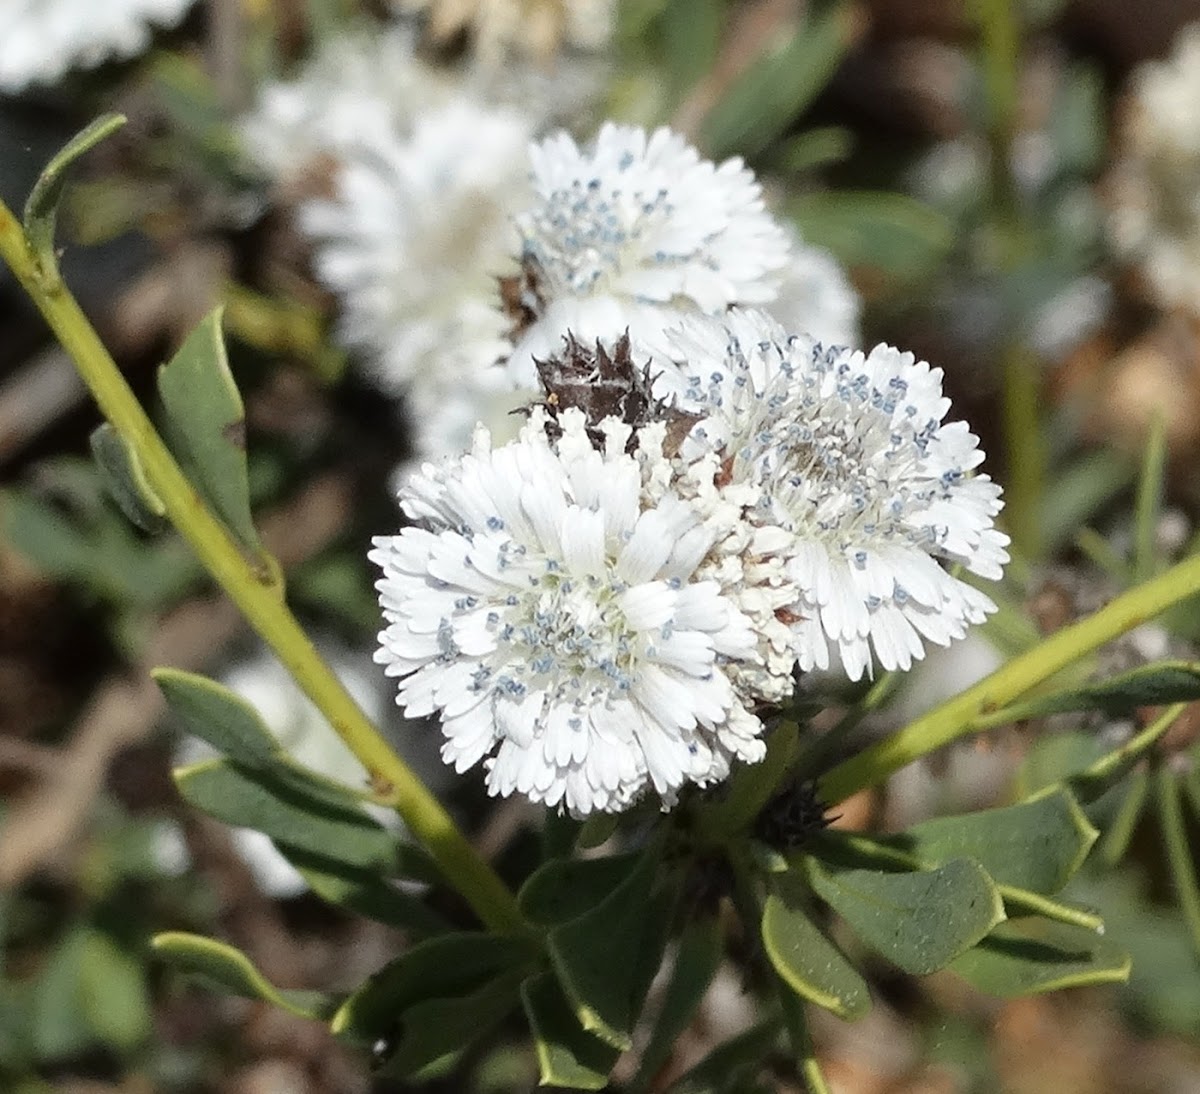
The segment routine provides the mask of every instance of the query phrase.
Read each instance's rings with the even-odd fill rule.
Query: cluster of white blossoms
[[[16,93],[32,85],[56,83],[69,69],[94,67],[107,60],[132,58],[147,48],[154,28],[176,26],[195,0],[104,0],[100,3],[84,6],[76,0],[5,0],[0,6],[0,93]]]
[[[401,506],[414,525],[376,541],[371,557],[384,571],[379,587],[386,624],[377,658],[400,681],[398,699],[410,716],[437,714],[444,733],[443,757],[461,771],[482,762],[492,794],[520,793],[577,815],[623,809],[653,790],[668,807],[686,784],[708,785],[726,778],[734,758],[753,763],[764,755],[762,714],[792,693],[796,671],[829,666],[835,650],[848,677],[859,679],[875,659],[884,668],[908,668],[929,643],[946,645],[994,608],[988,598],[950,572],[956,565],[988,579],[1000,577],[1007,540],[994,526],[1001,491],[976,469],[983,457],[964,423],[947,423],[940,371],[884,345],[866,353],[789,334],[762,310],[736,310],[718,317],[693,316],[662,336],[669,351],[648,366],[628,337],[607,336],[589,346],[571,336],[557,355],[538,364],[542,396],[515,440],[497,446],[481,428],[469,454],[425,466],[401,491]]]
[[[1118,254],[1139,266],[1150,295],[1165,308],[1181,308],[1200,315],[1200,24],[1192,24],[1181,32],[1170,60],[1147,64],[1135,73],[1128,111],[1121,130],[1121,154],[1109,177],[1110,212],[1108,232]]]
[[[536,362],[559,352],[566,331],[582,341],[629,332],[636,351],[658,359],[668,351],[667,330],[691,315],[721,316],[734,306],[760,304],[789,326],[834,344],[856,345],[859,300],[842,269],[828,253],[808,245],[766,210],[761,187],[739,158],[714,165],[674,132],[607,123],[590,144],[582,145],[561,131],[529,147],[527,200],[509,208],[519,243],[508,259],[519,266],[518,275],[504,278],[492,305],[504,304],[509,342],[495,358],[496,367],[480,371],[453,370],[457,383],[437,389],[438,399],[423,397],[421,384],[411,391],[416,410],[415,448],[423,458],[458,453],[469,443],[471,426],[482,420],[504,431],[502,417],[517,403],[536,395]],[[443,347],[443,353],[453,359],[458,347]]]

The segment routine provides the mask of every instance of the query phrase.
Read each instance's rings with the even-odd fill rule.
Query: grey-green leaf
[[[589,911],[555,927],[548,935],[547,943],[552,965],[583,1027],[623,1051],[631,1046],[632,1024],[642,1003],[638,988],[646,983],[639,965],[648,931],[655,928],[648,920],[647,910],[658,865],[657,849],[646,850],[630,875]]]
[[[213,939],[183,932],[167,932],[156,936],[152,941],[154,951],[168,963],[184,972],[200,977],[209,985],[236,995],[265,1001],[292,1013],[308,1018],[324,1019],[331,1013],[337,1001],[321,992],[282,990],[271,984],[245,954],[233,947]]]
[[[521,887],[518,899],[523,914],[534,924],[551,926],[567,922],[591,911],[616,888],[630,877],[643,857],[639,852],[591,859],[552,859],[533,872]]]
[[[24,210],[24,229],[31,248],[43,270],[50,271],[58,269],[55,254],[55,234],[58,208],[66,182],[67,171],[76,161],[99,143],[126,124],[127,119],[122,115],[110,113],[98,118],[73,137],[51,160],[41,173],[28,198]]]
[[[346,1000],[330,1021],[334,1033],[369,1043],[391,1032],[400,1016],[419,1003],[432,999],[458,998],[476,991],[511,971],[523,969],[536,958],[536,946],[529,940],[471,931],[442,935],[420,943],[381,969]]]
[[[165,506],[150,485],[136,453],[107,421],[92,432],[90,439],[91,450],[102,476],[115,502],[128,519],[138,527],[152,533],[161,531],[166,525]]]
[[[1000,925],[976,947],[958,957],[948,967],[981,991],[1005,998],[1013,998],[1071,987],[1125,981],[1131,970],[1130,958],[1120,947],[1088,930],[1036,917],[1011,920]]]
[[[795,888],[784,881],[766,900],[761,926],[761,933],[765,951],[776,971],[786,984],[801,997],[847,1020],[862,1017],[870,1009],[870,996],[866,982],[841,953],[821,932],[811,920]]]
[[[231,533],[251,552],[259,552],[260,546],[250,507],[245,444],[244,407],[228,364],[221,328],[221,309],[216,309],[193,330],[173,358],[158,371],[158,389],[168,418],[166,433],[175,454],[186,472]]]
[[[582,1028],[576,1019],[560,985],[551,974],[546,973],[526,981],[521,988],[522,1001],[534,1037],[541,1085],[588,1090],[600,1090],[607,1086],[609,1074],[620,1052]]]
[[[401,870],[402,850],[398,839],[365,813],[353,796],[298,769],[281,767],[258,769],[229,760],[212,760],[177,770],[174,774],[176,783],[185,800],[227,824],[258,829],[279,842],[347,866],[393,876]]]
[[[805,859],[810,884],[816,893],[834,908],[865,943],[906,972],[925,975],[944,967],[972,946],[1005,918],[1003,903],[994,883],[978,864],[968,859],[955,859],[934,870],[894,873],[860,869],[845,869],[825,864],[810,856]]]
[[[172,714],[178,718],[183,729],[207,742],[227,757],[251,767],[273,766],[280,761],[280,746],[252,705],[229,689],[205,677],[169,668],[156,668],[150,673],[163,693]]]
[[[376,869],[352,866],[327,855],[321,855],[277,841],[277,848],[298,871],[313,891],[325,901],[366,917],[407,931],[412,935],[424,936],[444,933],[449,929],[447,923],[417,895],[403,890]]]
[[[1119,717],[1133,713],[1142,707],[1200,700],[1200,662],[1164,661],[1130,670],[1104,680],[1018,703],[986,716],[988,725],[1020,721],[1052,714],[1085,710],[1098,710],[1111,717]]]
[[[395,1052],[380,1072],[386,1076],[410,1076],[437,1060],[465,1048],[491,1031],[521,1004],[520,986],[527,973],[519,969],[510,970],[473,991],[451,997],[426,999],[407,1008],[400,1017],[401,1034]]]
[[[1070,792],[1061,788],[1051,794],[1016,805],[923,822],[898,835],[881,838],[880,842],[905,850],[929,865],[941,865],[955,858],[970,858],[978,862],[996,883],[1046,895],[1057,893],[1081,866],[1098,834]]]

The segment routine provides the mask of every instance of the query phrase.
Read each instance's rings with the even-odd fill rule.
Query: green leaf
[[[642,1003],[638,989],[648,984],[638,964],[651,926],[648,922],[647,909],[660,858],[656,846],[645,851],[631,873],[588,911],[551,929],[547,941],[551,963],[583,1027],[622,1051],[631,1047],[632,1026]]]
[[[460,1051],[498,1026],[521,1003],[520,986],[527,975],[526,969],[508,970],[494,980],[473,991],[452,997],[422,1000],[405,1009],[400,1018],[401,1033],[395,1052],[380,1071],[383,1076],[412,1076],[438,1059]]]
[[[698,823],[705,834],[717,838],[747,829],[778,789],[781,773],[790,769],[799,749],[799,727],[795,721],[785,720],[778,723],[767,738],[767,752],[762,762],[737,766],[723,799],[702,807]]]
[[[589,1090],[602,1090],[607,1086],[609,1074],[620,1052],[586,1031],[578,1024],[560,985],[551,974],[547,973],[526,981],[521,988],[522,1001],[534,1037],[541,1085]]]
[[[1035,917],[1012,920],[1002,924],[977,946],[955,959],[948,967],[979,990],[1002,998],[1013,998],[1078,986],[1126,981],[1132,965],[1127,954],[1114,944],[1087,930]]]
[[[996,883],[1047,895],[1059,892],[1081,866],[1098,834],[1070,792],[1061,789],[1037,799],[1016,805],[926,821],[897,835],[882,837],[879,842],[905,850],[927,864],[937,866],[958,858],[970,858],[978,862]]]
[[[81,925],[72,928],[48,955],[47,961],[35,983],[30,1003],[32,1012],[31,1030],[35,1055],[43,1059],[51,1060],[76,1054],[86,1048],[92,1039],[79,987],[80,973],[79,969],[90,928]]]
[[[968,859],[955,859],[934,870],[898,873],[858,869],[840,869],[808,856],[804,859],[812,889],[838,912],[865,943],[903,970],[916,974],[928,974],[942,968],[980,940],[1004,918],[1003,904],[995,885],[979,865]]]
[[[449,930],[447,922],[418,896],[402,890],[376,869],[355,867],[326,855],[320,855],[277,840],[277,848],[298,871],[313,891],[325,901],[377,921],[420,935],[435,935]]]
[[[49,503],[36,499],[23,491],[4,491],[0,498],[4,540],[49,576],[68,580],[86,578],[93,558],[93,552],[88,538]]]
[[[79,988],[81,1004],[89,1027],[102,1042],[122,1052],[130,1052],[147,1039],[152,1031],[151,1005],[141,960],[123,950],[106,934],[96,929],[86,932],[79,963]]]
[[[855,20],[851,6],[838,2],[819,14],[809,17],[790,38],[778,38],[742,74],[706,116],[700,128],[701,142],[717,160],[735,153],[753,158],[788,128],[827,84],[851,44]]]
[[[777,891],[768,895],[760,928],[764,948],[775,970],[788,986],[801,997],[845,1019],[858,1019],[870,1009],[870,996],[866,982],[834,945],[827,939],[810,919],[797,888],[781,880]]]
[[[775,1019],[769,1019],[719,1045],[667,1089],[666,1094],[722,1094],[737,1089],[733,1084],[760,1070],[764,1060],[774,1048],[779,1038],[779,1022]]]
[[[438,936],[418,944],[371,976],[363,986],[349,996],[333,1016],[330,1025],[333,1033],[369,1043],[392,1034],[400,1017],[418,1004],[434,999],[460,998],[475,992],[515,970],[526,970],[537,956],[536,944],[529,939],[499,936],[478,932],[462,932]]]
[[[402,848],[399,840],[364,812],[353,795],[296,768],[254,769],[230,760],[212,760],[174,771],[174,777],[181,794],[189,803],[227,824],[257,829],[282,844],[329,861],[394,877],[402,869]]]
[[[846,266],[876,269],[893,278],[913,279],[927,273],[949,249],[954,239],[950,221],[938,212],[908,196],[896,193],[837,191],[799,195],[789,203],[787,211],[807,243],[828,248]]]
[[[539,925],[552,926],[567,922],[595,909],[597,905],[617,887],[631,876],[643,857],[640,852],[588,859],[551,859],[532,873],[519,890],[518,901],[523,914],[531,922]]]
[[[244,406],[229,367],[221,327],[221,309],[215,310],[195,328],[172,359],[158,371],[158,388],[168,419],[167,434],[175,454],[192,481],[233,535],[253,554],[262,551],[250,509],[245,442]]]
[[[1098,710],[1110,717],[1120,717],[1134,713],[1141,707],[1193,701],[1200,698],[1200,662],[1164,661],[1139,667],[1104,680],[1014,704],[980,717],[975,724],[980,728],[1043,717],[1051,714],[1087,710]]]
[[[251,704],[227,688],[205,677],[169,668],[156,668],[150,673],[163,693],[169,709],[179,720],[183,729],[205,741],[229,758],[251,767],[274,766],[280,762],[281,746]]]
[[[1077,730],[1043,736],[1034,742],[1018,770],[1015,792],[1018,797],[1029,797],[1046,788],[1064,782],[1085,770],[1102,756],[1103,748],[1095,734]]]
[[[724,0],[669,0],[660,18],[660,29],[664,44],[664,67],[676,99],[711,70],[718,54],[725,13]]]
[[[1049,553],[1068,545],[1084,524],[1133,481],[1135,465],[1128,455],[1113,448],[1092,449],[1071,461],[1056,465],[1055,473],[1047,483],[1039,508],[1043,547]]]
[[[720,926],[716,918],[705,918],[689,922],[681,934],[670,979],[649,1041],[643,1051],[633,1086],[637,1089],[647,1087],[669,1058],[678,1038],[689,1025],[715,974],[723,954],[723,943]]]
[[[95,460],[114,500],[126,517],[139,528],[152,533],[161,531],[167,525],[165,505],[150,486],[136,452],[109,423],[105,422],[90,435],[90,446]]]
[[[320,992],[278,989],[268,981],[245,954],[231,946],[210,938],[182,932],[166,932],[153,937],[152,948],[167,963],[184,972],[201,978],[211,986],[235,995],[265,1001],[291,1013],[307,1018],[326,1019],[336,1005],[336,1000]]]
[[[67,170],[81,157],[106,138],[126,124],[127,119],[123,115],[109,113],[98,118],[73,137],[50,161],[40,175],[27,200],[24,211],[24,228],[30,247],[44,271],[56,271],[55,234],[58,208],[66,182]]]
[[[853,150],[854,136],[851,130],[838,126],[827,126],[811,129],[785,140],[781,146],[775,167],[799,175],[847,158]]]

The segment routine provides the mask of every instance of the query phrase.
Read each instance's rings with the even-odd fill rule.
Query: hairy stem
[[[0,202],[0,253],[74,362],[105,418],[136,452],[151,487],[164,504],[170,520],[196,552],[201,562],[283,663],[383,791],[380,797],[397,810],[409,829],[435,859],[447,881],[459,891],[487,927],[505,930],[518,929],[523,921],[512,893],[460,832],[445,809],[385,741],[318,653],[288,608],[278,584],[267,579],[241,551],[222,523],[209,511],[164,444],[99,337],[54,268],[39,260],[12,212]]]

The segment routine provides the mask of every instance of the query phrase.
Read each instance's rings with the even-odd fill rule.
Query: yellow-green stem
[[[384,740],[320,656],[287,607],[278,585],[263,578],[207,507],[177,465],[95,331],[56,272],[36,260],[21,226],[8,208],[0,202],[0,253],[43,315],[92,392],[103,415],[137,453],[148,480],[175,526],[192,547],[205,567],[277,655],[378,784],[387,787],[387,797],[411,831],[435,859],[448,882],[458,890],[486,925],[497,930],[519,929],[523,921],[512,893],[461,833],[443,807]]]
[[[1013,702],[1069,665],[1113,639],[1156,616],[1181,601],[1200,592],[1200,556],[1191,557],[1149,581],[1122,594],[1092,616],[1062,630],[1028,652],[1014,658],[984,680],[927,713],[894,734],[829,771],[819,782],[818,791],[823,801],[835,803],[868,786],[875,785],[908,763],[976,730],[975,720]]]

